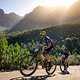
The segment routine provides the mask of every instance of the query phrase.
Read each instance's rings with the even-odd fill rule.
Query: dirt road
[[[47,76],[47,74],[44,69],[40,69],[36,71],[33,75],[29,77],[25,77],[21,75],[19,71],[3,72],[0,72],[0,80],[80,80],[80,66],[70,66],[68,70],[70,73],[71,74],[67,74],[65,75],[61,74],[61,72],[59,68],[59,66],[58,66],[55,72],[52,76]]]

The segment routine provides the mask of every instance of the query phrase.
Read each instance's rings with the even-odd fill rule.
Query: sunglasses
[[[42,36],[44,35],[39,35]]]

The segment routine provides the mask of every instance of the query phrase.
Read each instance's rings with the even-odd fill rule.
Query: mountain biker
[[[47,60],[49,64],[49,67],[51,67],[51,62],[50,55],[52,52],[53,46],[53,42],[51,38],[47,36],[46,37],[46,32],[45,31],[41,31],[40,33],[40,37],[38,43],[39,41],[39,45],[44,44],[46,45],[46,47],[40,51],[41,57],[43,60],[44,51],[46,55],[45,56],[45,57]]]
[[[65,67],[63,72],[65,73],[69,73],[67,70],[68,64],[66,63],[68,63],[67,59],[68,59],[70,53],[65,45],[62,45],[61,50],[61,55],[63,63]]]

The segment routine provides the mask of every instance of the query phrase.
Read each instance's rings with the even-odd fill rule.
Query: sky
[[[57,6],[63,6],[68,7],[72,5],[75,1],[79,1],[77,0],[0,0],[0,9],[3,9],[5,13],[9,13],[14,12],[19,15],[21,16],[25,16],[24,15],[31,12],[35,7],[39,6],[39,5],[52,7]]]

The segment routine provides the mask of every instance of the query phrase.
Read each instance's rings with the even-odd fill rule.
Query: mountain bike
[[[46,61],[46,57],[44,61],[41,60],[40,53],[40,49],[39,48],[35,48],[34,51],[34,53],[29,55],[26,55],[22,60],[21,58],[20,65],[20,73],[25,76],[29,76],[32,75],[37,69],[39,64],[40,66],[41,64],[42,68],[43,66],[46,71],[48,75],[50,75],[54,73],[56,69],[56,63],[57,65],[56,59],[52,56],[50,56],[51,62],[51,66],[49,66],[49,64],[47,60]],[[46,55],[45,53],[44,56]]]

